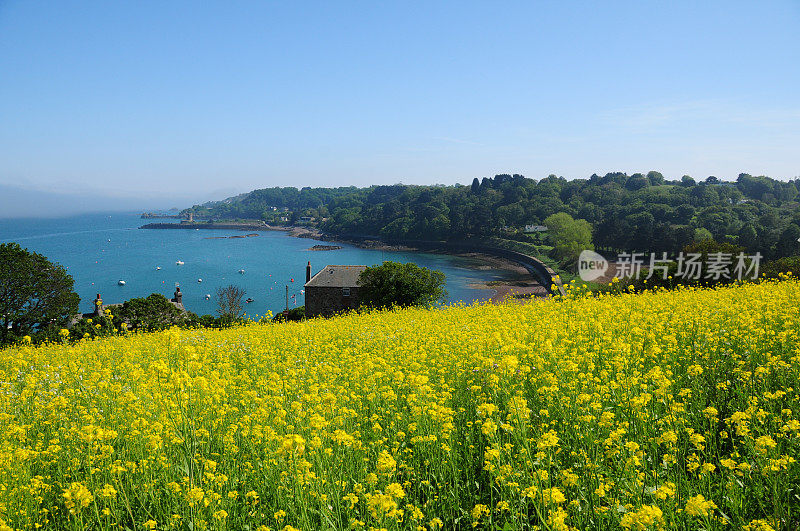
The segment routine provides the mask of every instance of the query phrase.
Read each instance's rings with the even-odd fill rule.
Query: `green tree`
[[[543,224],[548,227],[548,236],[553,246],[552,256],[564,266],[570,266],[575,264],[580,253],[584,250],[593,250],[591,225],[587,221],[580,219],[576,220],[563,211],[547,217]]]
[[[700,227],[694,230],[694,241],[700,241],[715,240],[712,234],[709,230],[704,227]]]
[[[663,185],[665,181],[663,174],[657,171],[650,171],[647,175],[648,180],[652,186],[656,186]]]
[[[367,268],[359,277],[360,295],[362,303],[368,306],[379,308],[387,308],[395,305],[403,307],[408,306],[428,306],[438,301],[443,301],[447,295],[445,288],[445,276],[442,272],[418,266],[412,263],[400,263],[385,261],[382,265]]]
[[[756,250],[758,243],[758,235],[756,230],[752,223],[747,224],[742,226],[738,234],[738,244],[750,251]]]
[[[156,292],[146,297],[131,299],[125,302],[113,312],[115,324],[119,325],[125,323],[135,330],[153,331],[165,329],[174,325],[185,326],[194,316],[181,310],[174,305],[164,296]]]
[[[31,334],[49,327],[66,327],[72,316],[78,312],[79,297],[73,290],[73,279],[61,265],[51,262],[44,256],[24,249],[15,243],[0,244],[0,345],[27,334]]]
[[[480,190],[480,183],[477,177],[475,178],[474,178],[472,183],[471,186],[471,192],[477,194]]]
[[[790,224],[781,234],[776,246],[776,252],[777,256],[792,256],[800,253],[800,227],[794,224]]]

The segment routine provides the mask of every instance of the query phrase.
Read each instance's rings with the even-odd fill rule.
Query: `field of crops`
[[[181,330],[37,348],[22,346],[0,352],[0,529],[113,529],[455,529],[797,529],[800,525],[800,380],[800,282],[786,281],[705,291],[694,290],[547,301],[518,305],[398,311],[282,325],[258,324],[223,331]]]

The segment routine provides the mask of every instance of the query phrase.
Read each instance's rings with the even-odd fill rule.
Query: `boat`
[[[156,270],[161,270],[161,268],[162,267],[158,266],[157,265]]]
[[[118,285],[123,286],[127,283],[123,280],[119,280],[118,283]]]
[[[211,296],[210,294],[206,294],[205,297],[206,300],[208,300],[212,297]]]
[[[201,283],[202,282],[202,278],[198,278],[198,283]]]
[[[181,266],[185,264],[185,262],[178,260],[180,261],[176,261],[176,265]]]
[[[247,303],[251,303],[255,301],[254,300],[253,298],[247,298],[246,301]]]
[[[240,269],[238,272],[241,274],[244,274],[245,272],[245,270],[244,269]]]

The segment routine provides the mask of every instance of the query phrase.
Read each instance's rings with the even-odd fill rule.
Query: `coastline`
[[[493,303],[514,302],[524,302],[532,299],[548,297],[549,291],[539,283],[525,267],[511,260],[478,252],[447,252],[439,250],[422,250],[412,246],[388,244],[379,240],[370,240],[354,241],[343,238],[338,238],[327,235],[315,229],[297,227],[287,232],[290,236],[316,239],[322,241],[344,243],[365,249],[391,251],[425,252],[435,254],[444,254],[468,259],[472,263],[465,266],[471,269],[484,271],[491,270],[501,272],[502,278],[498,280],[471,283],[467,287],[483,290],[490,290],[494,292],[489,301]]]
[[[380,240],[354,240],[332,236],[310,227],[279,227],[255,223],[214,223],[207,222],[190,224],[184,223],[152,223],[141,226],[140,229],[171,229],[176,230],[206,229],[276,231],[281,231],[292,237],[313,239],[328,242],[343,243],[364,249],[388,251],[423,252],[453,256],[470,259],[467,268],[484,271],[491,270],[500,272],[502,279],[472,283],[467,286],[473,289],[490,290],[494,293],[488,300],[493,303],[512,302],[522,302],[532,299],[547,297],[549,291],[537,281],[525,267],[511,260],[478,252],[450,252],[442,250],[419,249],[413,246],[388,244]]]

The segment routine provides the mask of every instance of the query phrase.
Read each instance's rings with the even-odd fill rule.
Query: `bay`
[[[80,309],[84,312],[92,311],[94,297],[99,293],[106,304],[119,303],[156,292],[171,298],[176,286],[181,286],[185,308],[198,314],[215,314],[214,294],[219,287],[234,284],[246,289],[246,296],[255,300],[245,306],[249,316],[255,318],[269,311],[276,313],[284,309],[287,285],[290,308],[304,304],[303,287],[307,262],[311,261],[313,275],[326,265],[376,265],[384,261],[411,262],[445,273],[449,303],[487,300],[493,295],[491,290],[470,288],[470,284],[503,279],[504,272],[477,269],[475,260],[464,257],[407,251],[364,249],[341,243],[342,249],[329,251],[309,251],[313,245],[330,243],[304,238],[294,238],[281,231],[260,231],[257,237],[227,238],[244,232],[232,230],[150,230],[137,228],[146,223],[166,220],[144,220],[134,213],[111,213],[107,214],[88,214],[63,218],[0,219],[0,242],[17,242],[24,248],[37,252],[64,266],[75,280],[75,290],[81,298]]]

